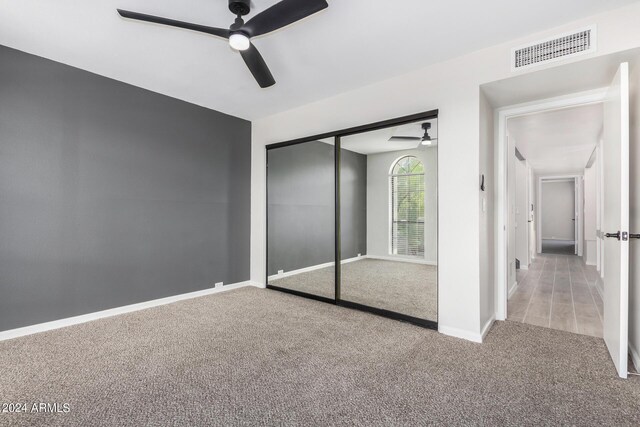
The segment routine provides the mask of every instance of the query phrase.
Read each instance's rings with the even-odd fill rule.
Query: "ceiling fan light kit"
[[[392,136],[389,140],[389,142],[408,141],[419,141],[420,145],[429,146],[433,145],[437,138],[433,138],[429,135],[429,131],[431,128],[431,122],[424,122],[421,126],[425,134],[421,137],[411,136]]]
[[[326,0],[283,0],[258,14],[245,23],[243,17],[251,12],[251,0],[229,0],[229,10],[237,17],[228,30],[221,28],[212,27],[119,9],[116,10],[124,18],[160,24],[204,33],[228,40],[229,45],[240,54],[255,79],[263,89],[274,85],[275,81],[264,59],[251,41],[252,38],[267,34],[289,25],[314,14],[328,7]]]

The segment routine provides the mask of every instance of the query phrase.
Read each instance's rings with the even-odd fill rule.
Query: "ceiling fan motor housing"
[[[229,0],[229,10],[234,14],[238,16],[243,16],[249,14],[250,10],[250,0]]]

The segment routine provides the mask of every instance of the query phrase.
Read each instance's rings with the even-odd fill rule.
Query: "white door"
[[[627,378],[628,330],[628,293],[629,243],[625,235],[629,230],[629,92],[628,63],[622,63],[607,93],[604,105],[603,162],[604,199],[603,208],[603,232],[608,234],[604,239],[604,324],[603,333],[605,342],[620,377]]]

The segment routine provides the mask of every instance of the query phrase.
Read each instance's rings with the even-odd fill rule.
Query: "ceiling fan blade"
[[[422,141],[422,137],[401,136],[400,136],[394,136],[390,138],[389,141]]]
[[[135,12],[119,9],[117,10],[121,17],[142,21],[160,24],[175,27],[187,29],[212,35],[228,39],[230,35],[230,30],[219,28],[184,22],[166,18],[150,15]]]
[[[254,37],[269,33],[278,29],[286,26],[316,13],[328,7],[326,0],[282,0],[282,1],[263,11],[251,19],[244,25],[242,29],[247,32],[249,36]]]
[[[260,86],[262,88],[266,88],[275,84],[275,80],[272,75],[265,61],[255,46],[251,44],[248,50],[240,51],[240,53],[247,66]]]

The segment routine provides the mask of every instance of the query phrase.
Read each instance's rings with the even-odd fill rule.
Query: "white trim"
[[[393,261],[410,263],[428,265],[437,266],[437,262],[433,261],[429,261],[424,259],[418,258],[407,258],[399,256],[387,256],[369,255],[364,256],[368,259],[380,260]]]
[[[486,323],[482,329],[481,336],[483,342],[492,326],[495,321],[495,316],[492,316]]]
[[[446,335],[466,340],[477,343],[482,343],[482,334],[478,333],[474,333],[469,331],[447,326],[442,325],[438,324],[438,332]]]
[[[528,272],[528,265],[525,265],[521,263],[520,268],[520,270],[527,270]]]
[[[538,253],[542,253],[542,244],[543,240],[548,240],[568,242],[573,242],[576,251],[579,251],[581,257],[581,252],[579,249],[579,231],[582,227],[582,215],[577,212],[577,202],[574,214],[575,218],[574,233],[575,235],[573,240],[569,239],[562,239],[542,237],[541,234],[543,232],[542,227],[542,183],[567,182],[574,181],[574,200],[578,195],[578,179],[584,176],[583,175],[577,174],[570,174],[568,175],[544,175],[538,177],[537,208],[539,221],[536,229],[537,237]]]
[[[268,279],[271,280],[279,279],[288,277],[300,274],[317,270],[334,266],[335,262],[331,261],[333,262],[329,262],[299,269],[295,270],[288,271],[281,274],[277,274],[269,276]]]
[[[506,169],[507,151],[506,142],[507,120],[513,117],[528,115],[546,111],[550,111],[603,102],[606,92],[606,88],[599,89],[563,96],[504,107],[497,110],[494,117],[495,122],[496,172],[495,187],[496,191],[495,206],[495,259],[495,272],[497,292],[495,294],[496,320],[505,320],[507,313],[507,303],[508,291],[507,282],[508,272],[507,247],[508,243],[507,222],[507,178]],[[539,213],[536,221],[540,221]]]
[[[267,278],[270,280],[275,280],[284,278],[325,268],[333,267],[336,263],[332,261],[333,262],[329,262],[312,266],[299,269],[295,270],[288,271],[281,274],[272,275]],[[359,256],[347,259],[341,261],[341,264],[344,264],[352,262],[361,260],[367,258],[366,254],[365,256]]]
[[[604,300],[604,290],[602,286],[602,281],[600,280],[596,280],[594,284],[594,286],[598,292],[602,300],[603,298]]]
[[[508,298],[512,298],[511,297],[515,292],[516,291],[519,284],[517,281],[513,283],[509,288]]]
[[[418,258],[410,258],[398,256],[388,256],[366,255],[346,259],[341,261],[342,264],[358,261],[365,259],[370,259],[401,262],[437,266],[437,262],[429,261]],[[272,275],[267,278],[270,280],[275,280],[313,271],[334,266],[334,261],[290,271],[279,274]]]
[[[631,358],[636,370],[636,371],[640,370],[640,352],[634,348],[632,344],[630,342],[629,345],[629,353],[631,354]]]
[[[0,341],[2,341],[24,336],[88,322],[96,320],[155,307],[204,296],[223,292],[249,286],[264,288],[264,285],[250,281],[245,281],[216,288],[212,288],[148,301],[114,308],[72,317],[57,320],[28,326],[4,331],[0,332]]]

